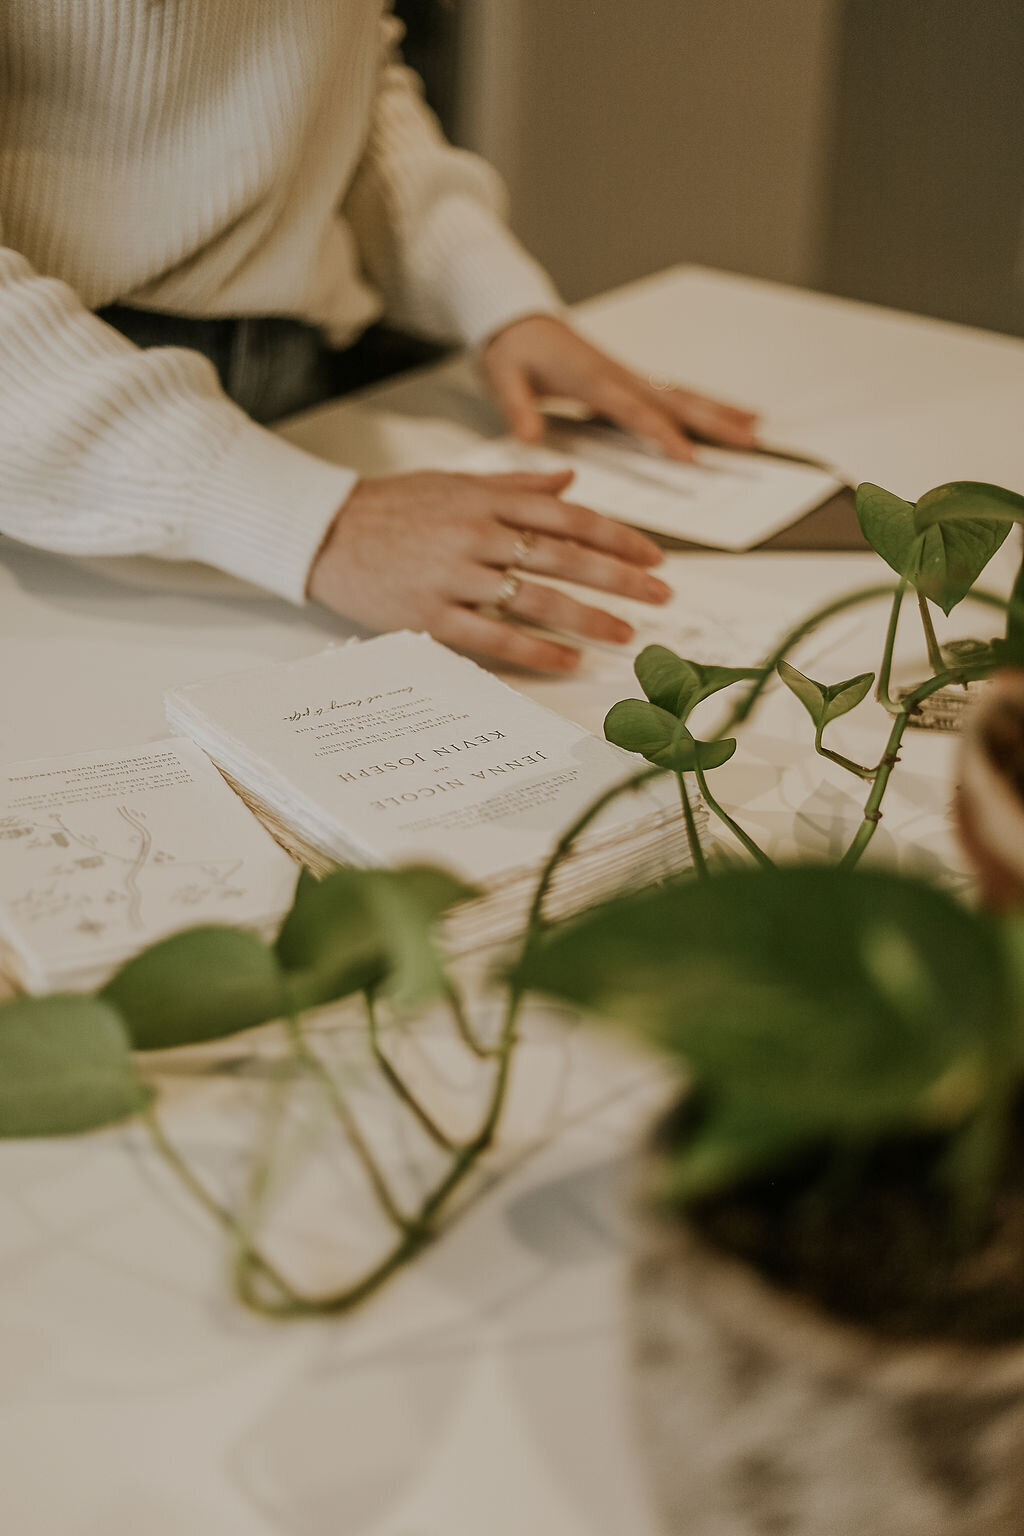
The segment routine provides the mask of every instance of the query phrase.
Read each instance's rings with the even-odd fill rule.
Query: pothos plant
[[[864,588],[825,606],[793,628],[763,665],[744,669],[710,666],[652,646],[637,656],[635,671],[645,697],[615,704],[604,724],[608,738],[678,776],[686,825],[694,827],[686,778],[694,775],[707,805],[750,859],[709,864],[691,830],[695,879],[620,899],[537,941],[526,963],[523,982],[642,1033],[678,1062],[689,1082],[689,1113],[676,1119],[663,1150],[665,1193],[698,1210],[747,1190],[751,1201],[731,1225],[764,1252],[805,1242],[808,1213],[833,1215],[863,1177],[885,1181],[911,1144],[930,1206],[927,1273],[992,1239],[997,1208],[1012,1228],[1019,1207],[1005,1215],[1005,1179],[1015,1176],[1024,1208],[1024,1182],[1007,1167],[1024,1085],[1024,915],[981,912],[917,877],[857,866],[878,824],[906,730],[931,695],[989,677],[999,666],[1024,662],[1024,563],[1009,603],[975,587],[982,570],[1024,512],[1024,497],[993,486],[957,482],[937,488],[912,505],[870,484],[859,487],[856,504],[864,534],[899,577],[895,586]],[[734,730],[748,718],[773,674],[793,693],[811,719],[815,751],[864,785],[863,815],[836,863],[778,865],[719,802],[709,780],[738,749]],[[796,643],[837,613],[888,595],[891,605],[878,671],[826,682],[805,676],[787,659]],[[865,701],[872,688],[891,719],[875,762],[857,763],[825,744],[829,725]],[[948,615],[967,595],[1008,611],[1004,636],[941,649],[928,608],[933,603]],[[914,597],[932,671],[895,697],[891,680],[895,640],[904,603]],[[705,698],[746,683],[718,730],[697,738],[689,722]],[[828,1248],[842,1252],[833,1227],[814,1258],[833,1288],[845,1288]],[[1024,1251],[1016,1251],[1011,1292],[1019,1294]],[[782,1188],[794,1196],[782,1240]],[[772,1221],[759,1227],[758,1203],[772,1206]],[[1017,1306],[1012,1327],[1024,1330],[1024,1310]],[[793,1254],[775,1255],[785,1270]]]
[[[99,993],[16,999],[0,1007],[0,1138],[74,1134],[138,1117],[170,1170],[228,1235],[235,1292],[246,1304],[273,1316],[341,1312],[367,1296],[430,1239],[443,1208],[491,1143],[502,1111],[522,1002],[534,988],[639,1027],[684,1061],[701,1090],[702,1115],[675,1149],[673,1189],[689,1199],[732,1184],[812,1143],[856,1147],[894,1129],[947,1136],[946,1173],[964,1223],[975,1220],[991,1189],[1024,1059],[1024,931],[973,911],[916,879],[854,870],[874,831],[906,726],[931,693],[988,676],[1002,661],[1024,655],[1024,577],[1018,577],[1004,637],[947,660],[935,637],[928,604],[949,613],[967,594],[997,607],[1008,605],[974,586],[983,568],[1024,513],[1024,498],[989,485],[958,483],[934,489],[913,505],[874,486],[860,486],[856,504],[865,535],[899,579],[831,601],[794,627],[769,658],[747,669],[714,666],[650,646],[635,661],[645,698],[617,703],[605,722],[608,737],[649,764],[601,797],[561,836],[539,879],[518,955],[504,973],[499,1026],[487,1033],[471,1017],[433,935],[439,920],[473,891],[440,869],[340,870],[318,881],[304,873],[275,943],[226,926],[178,932],[130,960]],[[276,1028],[284,1047],[274,1073],[318,1083],[392,1233],[379,1259],[335,1290],[310,1295],[262,1249],[257,1233],[271,1175],[269,1147],[254,1146],[247,1191],[235,1209],[209,1188],[167,1135],[148,1054],[221,1039],[262,1024]],[[812,717],[815,750],[865,784],[864,816],[837,868],[780,868],[717,800],[708,777],[737,751],[734,734],[777,674]],[[558,928],[545,924],[544,901],[554,873],[581,833],[611,799],[666,771],[677,774],[692,854],[693,876],[608,904]],[[346,1082],[323,1058],[307,1025],[312,1009],[361,996],[371,1057],[388,1090],[416,1120],[440,1157],[440,1172],[412,1209],[398,1196],[353,1111]],[[447,1008],[455,1038],[486,1069],[487,1087],[477,1126],[458,1135],[431,1113],[389,1057],[380,1009],[407,1013],[433,1001]],[[805,677],[787,660],[797,643],[836,614],[887,595],[892,601],[879,670],[828,684]],[[892,721],[876,763],[857,764],[824,744],[829,724],[864,701],[873,684]],[[903,603],[913,593],[924,629],[932,674],[895,699],[890,688],[894,646]],[[687,777],[693,775],[708,805],[756,867],[714,871],[697,836]],[[699,740],[688,724],[698,703],[745,683],[718,731]]]

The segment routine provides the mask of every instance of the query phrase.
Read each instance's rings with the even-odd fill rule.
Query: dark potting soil
[[[1018,796],[1024,801],[1024,705],[1019,697],[1007,697],[1000,700],[997,708],[991,709],[985,722],[982,734],[982,744],[995,768],[1009,783]]]
[[[764,1177],[690,1207],[686,1216],[707,1241],[754,1266],[772,1282],[820,1305],[830,1313],[889,1336],[905,1338],[942,1338],[978,1344],[1024,1340],[1024,1101],[1018,1110],[989,1218],[969,1239],[958,1241],[939,1165],[947,1144],[939,1138],[892,1138],[854,1161],[818,1151]],[[693,1107],[664,1123],[657,1138],[662,1149],[679,1140]]]

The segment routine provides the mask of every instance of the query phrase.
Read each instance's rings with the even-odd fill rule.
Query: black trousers
[[[137,309],[116,303],[96,313],[139,347],[184,347],[200,352],[215,365],[224,391],[257,422],[267,423],[444,356],[447,349],[377,324],[372,326],[350,347],[339,351],[326,345],[319,329],[289,317],[198,318]]]

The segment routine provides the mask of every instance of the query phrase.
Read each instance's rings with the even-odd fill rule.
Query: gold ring
[[[517,535],[512,551],[511,566],[525,567],[529,556],[536,546],[537,536],[532,530],[522,530]]]
[[[501,586],[492,606],[500,612],[505,612],[509,609],[521,586],[521,579],[517,573],[510,568],[505,570]]]

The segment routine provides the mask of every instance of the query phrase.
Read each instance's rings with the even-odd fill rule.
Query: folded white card
[[[289,907],[298,869],[229,788],[205,755],[188,740],[170,739],[123,750],[70,755],[0,766],[0,932],[9,971],[27,991],[96,986],[129,955],[175,930],[214,921],[267,930]]]
[[[533,447],[505,438],[484,443],[456,459],[452,466],[464,471],[489,474],[517,471],[547,472],[571,467],[575,477],[566,495],[570,499],[643,529],[721,549],[738,551],[753,548],[828,499],[841,483],[824,469],[767,456],[701,447],[696,461],[689,465],[653,455],[591,428],[552,428],[551,446]]]

